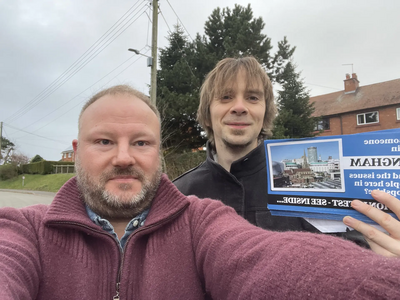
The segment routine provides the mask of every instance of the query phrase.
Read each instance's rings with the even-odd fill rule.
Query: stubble
[[[84,169],[81,164],[78,156],[76,156],[75,164],[77,176],[77,183],[86,205],[93,211],[100,216],[107,219],[131,219],[143,211],[150,206],[159,186],[162,174],[161,165],[151,177],[146,177],[142,170],[133,167],[123,168],[115,168],[102,174],[97,180],[88,174]],[[123,183],[118,186],[119,190],[123,193],[117,195],[107,191],[105,186],[108,180],[116,176],[125,176],[135,176],[142,184],[142,188],[137,194],[133,195],[129,192],[133,188],[131,184]]]

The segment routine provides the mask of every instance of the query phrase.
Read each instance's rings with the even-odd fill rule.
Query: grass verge
[[[57,192],[65,182],[74,176],[76,174],[59,174],[39,175],[35,175],[25,174],[24,186],[22,186],[22,175],[5,181],[0,181],[0,189],[18,189],[33,190],[42,191]]]

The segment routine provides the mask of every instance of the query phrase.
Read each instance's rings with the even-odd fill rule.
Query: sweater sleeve
[[[203,281],[207,293],[215,299],[378,299],[400,299],[400,259],[381,257],[348,241],[326,235],[297,232],[270,232],[251,225],[239,216],[230,208],[216,201],[208,200],[193,201],[190,207],[192,216],[191,227],[193,234],[193,245],[198,271]]]
[[[40,267],[37,235],[34,229],[33,224],[34,220],[28,218],[27,210],[21,210],[10,208],[2,208],[0,211],[0,299],[4,300],[19,299],[35,299],[38,291],[40,272]]]

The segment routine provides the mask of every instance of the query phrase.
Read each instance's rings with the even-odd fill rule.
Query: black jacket
[[[242,216],[251,223],[262,228],[277,231],[305,231],[319,233],[320,231],[311,224],[302,218],[294,217],[272,216],[267,207],[267,185],[266,160],[264,146],[263,142],[255,149],[240,159],[232,163],[230,172],[227,171],[220,165],[213,160],[209,143],[207,143],[207,158],[205,162],[176,178],[173,182],[182,193],[186,195],[195,195],[200,198],[209,198],[221,200],[225,204],[234,208],[238,214]],[[367,246],[367,243],[360,233],[354,231],[334,234],[349,239],[363,246]]]

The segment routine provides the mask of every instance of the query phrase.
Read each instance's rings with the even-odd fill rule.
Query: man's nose
[[[116,151],[117,151],[114,157],[112,162],[114,166],[124,168],[134,165],[136,161],[135,160],[130,145],[118,145]]]
[[[241,96],[234,98],[233,104],[230,111],[231,111],[232,114],[236,114],[240,115],[243,114],[247,114],[248,110],[246,100]]]

